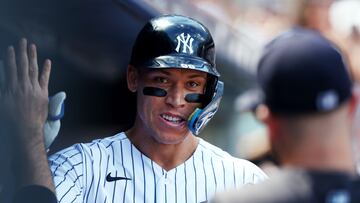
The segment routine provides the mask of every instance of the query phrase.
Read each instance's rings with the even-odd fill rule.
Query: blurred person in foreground
[[[345,61],[338,49],[329,41],[317,32],[311,30],[296,28],[282,34],[269,43],[266,47],[258,65],[258,78],[265,95],[265,104],[268,109],[268,115],[263,119],[268,126],[272,152],[282,167],[278,175],[274,176],[269,180],[254,186],[246,187],[239,191],[219,195],[213,202],[220,203],[224,202],[269,203],[302,203],[309,202],[340,203],[360,202],[358,191],[360,190],[352,148],[352,121],[355,107],[357,103],[357,97],[353,92],[353,86]]]
[[[4,186],[0,194],[0,202],[45,202],[49,203],[57,201],[54,193],[55,189],[50,172],[46,154],[45,137],[44,139],[45,127],[45,123],[47,119],[49,102],[48,93],[48,85],[51,66],[50,60],[46,60],[41,71],[39,71],[37,59],[37,52],[34,44],[28,45],[26,39],[22,39],[16,52],[13,46],[10,46],[7,51],[6,63],[0,69],[1,78],[0,83],[0,136],[2,139],[1,147],[2,171],[0,182]],[[11,201],[13,194],[15,198]],[[5,160],[3,160],[5,154]]]

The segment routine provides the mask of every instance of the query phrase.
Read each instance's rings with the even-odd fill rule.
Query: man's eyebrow
[[[153,74],[161,73],[167,75],[171,75],[171,73],[170,72],[163,69],[156,69],[152,70],[148,73]]]
[[[206,79],[208,77],[206,75],[198,74],[192,74],[194,75],[190,75],[189,78],[193,79],[194,78],[199,78],[197,77],[202,78]]]

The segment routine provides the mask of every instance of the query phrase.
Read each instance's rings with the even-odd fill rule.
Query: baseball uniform
[[[268,177],[256,166],[248,161],[235,158],[222,150],[199,138],[199,143],[193,155],[187,160],[175,168],[167,171],[138,150],[122,132],[112,137],[97,140],[87,144],[77,144],[52,155],[49,160],[59,202],[150,202],[163,203],[203,202],[208,200],[217,192],[240,187],[246,184],[256,183]]]

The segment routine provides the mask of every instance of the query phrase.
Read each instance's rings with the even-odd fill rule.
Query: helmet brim
[[[178,55],[170,55],[160,56],[153,59],[147,62],[145,65],[148,68],[160,69],[167,68],[175,68],[188,69],[195,70],[208,73],[217,77],[221,75],[216,71],[215,67],[211,66],[211,64],[204,60],[200,58],[195,57],[183,56],[176,54]]]

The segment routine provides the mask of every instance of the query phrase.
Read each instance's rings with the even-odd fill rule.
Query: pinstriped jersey
[[[199,143],[193,155],[183,163],[175,168],[167,171],[138,150],[122,132],[109,138],[95,140],[91,143],[74,145],[51,156],[49,160],[57,195],[59,202],[84,202],[119,203],[126,202],[149,203],[194,203],[208,201],[215,193],[228,189],[238,188],[246,184],[258,182],[268,177],[256,166],[245,160],[234,158],[222,150],[198,137]]]

